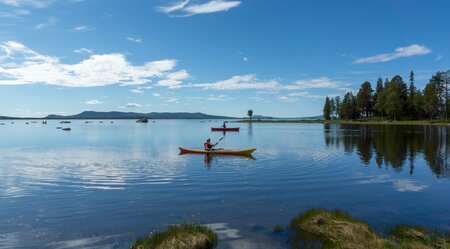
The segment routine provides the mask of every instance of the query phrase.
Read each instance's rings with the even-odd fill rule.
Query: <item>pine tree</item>
[[[411,71],[410,74],[410,83],[408,91],[407,111],[408,116],[414,118],[416,118],[416,112],[414,103],[415,101],[414,97],[415,99],[416,88],[414,84],[414,81],[415,79],[413,71]]]
[[[425,110],[424,107],[425,105],[424,96],[421,90],[416,90],[415,94],[413,95],[415,96],[414,98],[413,107],[415,111],[415,118],[417,119],[421,119],[423,118],[425,114]]]
[[[372,116],[373,110],[373,90],[370,83],[370,82],[365,81],[361,86],[357,95],[357,106],[358,112],[366,117],[368,117]]]
[[[439,113],[439,89],[438,91],[439,85],[440,77],[435,75],[430,80],[425,87],[424,92],[424,109],[425,113],[428,117],[432,119],[437,117]]]
[[[384,87],[383,86],[383,82],[381,77],[380,76],[377,80],[375,93],[374,94],[373,99],[373,103],[374,115],[377,116],[382,116],[382,114],[381,114],[377,111],[376,106],[378,102],[378,96],[382,91]]]
[[[340,112],[342,103],[341,102],[340,96],[336,96],[335,99],[335,103],[336,107],[334,115],[338,118],[340,117]]]
[[[333,120],[336,116],[335,117],[336,110],[336,106],[334,98],[331,98],[330,101],[331,117]]]
[[[326,97],[326,98],[323,110],[323,115],[325,120],[330,120],[331,118],[331,108],[330,101],[329,97]]]
[[[402,104],[401,91],[399,81],[399,80],[396,75],[392,80],[392,81],[387,84],[386,89],[386,101],[385,110],[387,114],[389,117],[394,119],[395,120],[400,117],[402,110],[404,105]]]

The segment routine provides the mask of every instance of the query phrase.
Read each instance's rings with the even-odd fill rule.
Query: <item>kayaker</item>
[[[208,151],[210,151],[214,149],[212,148],[216,145],[214,144],[212,144],[210,138],[208,138],[204,144],[204,149]]]
[[[225,130],[226,126],[227,121],[224,121],[222,126]]]

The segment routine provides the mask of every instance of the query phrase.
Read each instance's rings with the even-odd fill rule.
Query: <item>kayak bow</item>
[[[220,150],[213,150],[211,151],[194,149],[190,149],[179,147],[180,151],[180,154],[206,154],[225,155],[234,155],[251,156],[251,154],[257,149],[255,148],[248,149],[242,150],[224,150],[226,149]]]

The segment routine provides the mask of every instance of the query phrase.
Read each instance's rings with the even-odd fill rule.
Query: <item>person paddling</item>
[[[224,128],[225,130],[226,126],[227,121],[224,121],[222,127],[223,128]]]
[[[225,137],[222,137],[217,143],[213,144],[211,142],[210,138],[207,139],[204,144],[204,149],[207,151],[218,150],[222,150],[222,148],[218,149],[213,149],[213,147],[214,147]]]
[[[210,151],[214,149],[213,148],[215,145],[211,143],[211,141],[209,137],[204,144],[204,148],[206,151]]]

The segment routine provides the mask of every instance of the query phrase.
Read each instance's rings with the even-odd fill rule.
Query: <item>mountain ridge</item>
[[[14,117],[0,116],[0,120],[17,119],[50,119],[48,120],[57,119],[137,119],[141,118],[158,119],[245,119],[249,117],[235,117],[216,115],[212,115],[206,114],[199,112],[153,112],[147,113],[129,112],[111,111],[107,112],[89,111],[84,111],[78,114],[70,115],[61,115],[51,114],[44,117],[36,117],[32,118],[26,117]],[[256,119],[287,119],[291,120],[296,119],[323,119],[323,116],[304,117],[292,118],[283,118],[259,115],[255,115],[251,118]]]

